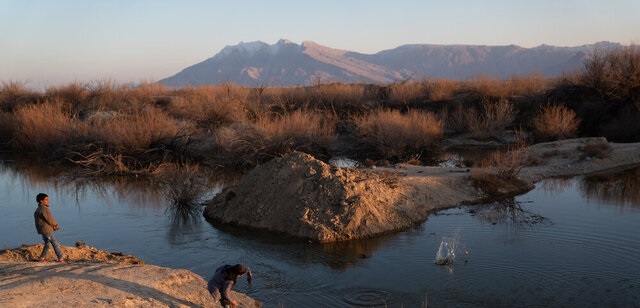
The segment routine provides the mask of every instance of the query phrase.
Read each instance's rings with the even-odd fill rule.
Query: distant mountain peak
[[[314,84],[318,82],[369,83],[391,83],[408,79],[439,78],[458,80],[468,79],[480,75],[490,76],[497,79],[509,78],[514,75],[526,75],[535,71],[546,77],[556,77],[567,71],[575,71],[582,68],[585,57],[593,49],[620,46],[620,44],[608,42],[598,42],[594,44],[572,47],[563,47],[544,45],[531,48],[526,48],[515,45],[496,46],[478,45],[452,45],[410,44],[372,54],[365,54],[324,46],[311,41],[304,41],[298,44],[287,39],[281,39],[272,45],[260,41],[241,42],[237,45],[227,46],[214,56],[200,63],[187,67],[173,76],[158,81],[168,86],[175,86],[217,84],[230,81],[240,85],[251,86],[261,85],[280,86],[294,86]]]
[[[297,45],[297,44],[287,39],[281,39],[274,45],[283,45],[292,44]]]

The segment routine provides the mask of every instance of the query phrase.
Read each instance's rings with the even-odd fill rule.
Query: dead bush
[[[2,81],[0,84],[0,111],[13,112],[18,109],[18,108],[27,104],[32,104],[40,101],[43,99],[42,95],[34,91],[28,89],[23,83],[15,82],[6,82]]]
[[[582,84],[598,91],[603,98],[626,101],[632,102],[639,99],[638,93],[640,92],[640,46],[631,45],[614,49],[598,49],[592,52],[589,58],[585,63],[585,70],[581,80]]]
[[[374,146],[379,154],[386,158],[394,158],[399,159],[411,157],[418,153],[429,152],[428,148],[441,139],[443,132],[443,123],[432,113],[426,113],[422,111],[411,110],[405,114],[403,114],[396,110],[379,110],[368,115],[360,116],[355,119],[357,134],[367,142]]]
[[[90,138],[97,141],[113,152],[127,154],[139,153],[141,151],[152,149],[166,142],[179,133],[180,129],[178,122],[159,109],[154,107],[148,107],[141,110],[134,111],[130,114],[125,114],[115,113],[108,116],[94,117],[90,118]]]
[[[46,97],[52,100],[56,99],[64,102],[68,109],[68,112],[74,112],[78,110],[78,106],[84,102],[87,102],[90,92],[85,84],[82,84],[78,82],[74,82],[67,85],[57,87],[53,87],[47,88],[45,93]]]
[[[389,86],[390,90],[389,101],[391,104],[406,105],[410,105],[415,102],[418,102],[422,100],[426,97],[422,84],[417,82],[404,82],[400,83],[393,84]]]
[[[172,221],[177,222],[185,222],[198,219],[202,215],[200,203],[208,188],[208,181],[204,174],[200,170],[199,165],[168,163],[164,163],[157,168],[153,173],[154,177],[159,181],[162,187],[162,191],[164,195],[171,204],[166,210],[171,214]]]
[[[449,116],[447,120],[449,127],[458,132],[469,132],[474,137],[483,139],[488,137],[493,133],[504,129],[512,125],[515,115],[512,104],[508,101],[504,99],[494,102],[486,100],[482,104],[479,109],[472,107],[466,107],[458,106]]]
[[[520,130],[516,130],[517,142],[513,145],[508,147],[506,151],[502,150],[495,151],[486,159],[481,162],[480,167],[472,170],[471,178],[475,186],[481,189],[488,194],[490,198],[503,196],[506,194],[522,193],[531,189],[530,185],[518,178],[519,171],[525,166],[537,163],[537,158],[531,156],[526,144],[526,137],[524,132]]]
[[[239,168],[252,167],[265,160],[272,158],[267,156],[267,141],[254,126],[248,123],[236,123],[231,125],[222,127],[215,131],[215,137],[217,153],[213,159],[215,164],[220,167],[229,168]]]
[[[460,86],[460,82],[444,79],[431,79],[425,78],[422,82],[422,86],[428,97],[432,101],[448,101],[453,99],[456,92],[459,91]]]
[[[298,150],[320,156],[322,149],[329,147],[334,138],[335,121],[333,117],[310,111],[298,110],[284,115],[277,114],[271,117],[261,117],[255,123],[247,124],[236,124],[220,128],[215,133],[217,145],[220,153],[218,158],[222,164],[233,164],[234,159],[238,162],[239,167],[252,166],[258,163]]]
[[[548,105],[543,107],[537,115],[533,118],[532,123],[534,133],[538,139],[544,141],[566,139],[576,135],[581,120],[576,117],[576,113],[564,106],[558,105]]]
[[[167,109],[172,116],[182,119],[193,121],[199,127],[206,130],[213,130],[219,127],[238,122],[240,123],[248,120],[245,112],[245,107],[240,101],[206,95],[203,93],[193,93],[186,96],[179,96],[172,99]]]
[[[487,195],[484,201],[487,202],[506,197],[510,197],[527,192],[533,188],[530,184],[516,177],[506,177],[500,176],[488,169],[477,168],[472,170],[471,175],[470,175],[473,185],[482,191]]]
[[[268,155],[280,156],[291,152],[297,150],[321,157],[324,149],[328,148],[335,138],[335,133],[336,119],[330,115],[312,111],[297,110],[290,113],[273,117],[260,117],[254,124],[256,129],[266,142],[266,151]]]
[[[76,115],[64,110],[63,105],[65,103],[58,99],[53,101],[46,101],[42,104],[21,106],[13,115],[10,126],[11,134],[13,138],[11,147],[18,151],[31,152],[43,155],[45,159],[56,158],[60,158],[60,149],[66,146],[75,144],[80,141],[85,139],[88,131],[87,126],[79,120]]]
[[[329,83],[331,84],[319,84],[309,88],[311,97],[302,100],[304,101],[313,102],[317,105],[323,108],[330,108],[334,110],[339,111],[346,107],[349,107],[360,102],[362,98],[364,90],[364,85],[360,84]]]

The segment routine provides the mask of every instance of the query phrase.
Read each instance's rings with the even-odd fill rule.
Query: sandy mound
[[[86,246],[78,247],[62,247],[64,254],[70,258],[70,264],[62,264],[55,262],[23,262],[37,259],[42,248],[41,244],[0,251],[0,307],[218,307],[206,289],[206,281],[200,276],[188,270],[173,269],[149,265],[132,256],[119,253],[110,253]],[[240,307],[261,307],[260,303],[241,293],[233,292],[233,297],[240,302]],[[55,260],[55,256],[51,255],[51,260]]]
[[[204,214],[209,220],[286,233],[297,237],[326,242],[365,238],[404,229],[425,220],[431,212],[457,206],[463,203],[475,203],[488,200],[490,190],[484,191],[474,186],[470,176],[472,170],[467,168],[397,165],[391,168],[360,169],[332,167],[304,153],[294,153],[257,167],[246,175],[236,186],[226,188],[209,203]],[[609,143],[603,138],[582,138],[538,144],[523,150],[537,163],[523,168],[518,175],[522,183],[505,183],[498,188],[501,196],[521,194],[534,187],[533,183],[545,178],[556,176],[572,176],[640,164],[640,143],[626,144]]]
[[[406,177],[400,180],[401,170],[387,170],[374,172],[350,168],[337,168],[324,163],[307,154],[297,152],[286,157],[275,159],[268,163],[257,167],[246,175],[238,185],[226,188],[209,203],[204,214],[207,218],[215,221],[286,233],[298,237],[324,242],[345,240],[369,237],[403,229],[424,220],[432,207],[427,204],[431,201],[453,207],[460,199],[455,195],[451,203],[446,195],[455,191],[447,186],[454,184],[450,179],[413,179],[417,183],[408,184]]]
[[[61,249],[64,256],[71,262],[100,262],[126,264],[145,264],[147,263],[131,255],[126,255],[120,252],[107,252],[85,245],[84,243],[78,242],[75,247],[61,245]],[[41,252],[43,248],[43,244],[36,244],[34,245],[22,245],[20,248],[0,250],[0,261],[20,262],[33,261],[38,261]],[[56,261],[57,259],[51,246],[46,257],[47,261]]]

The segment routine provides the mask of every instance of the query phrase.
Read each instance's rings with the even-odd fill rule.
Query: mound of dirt
[[[100,262],[124,264],[145,264],[147,263],[131,255],[127,255],[120,252],[108,252],[96,249],[95,247],[88,246],[81,242],[77,242],[75,247],[61,245],[61,250],[65,258],[72,262]],[[34,245],[23,245],[17,248],[0,250],[0,261],[19,262],[38,261],[43,248],[43,244],[36,244]],[[45,259],[52,262],[58,260],[53,250],[51,247]]]
[[[375,172],[368,170],[333,167],[305,153],[296,152],[288,156],[275,159],[250,171],[236,186],[228,187],[210,201],[204,213],[206,218],[214,221],[280,232],[302,238],[324,242],[337,241],[369,237],[404,229],[424,220],[432,207],[428,205],[429,194],[424,191],[417,191],[415,185],[401,184],[401,170],[387,170]],[[453,203],[446,204],[453,206],[460,200],[455,197]],[[435,188],[442,187],[434,180]]]
[[[304,153],[294,153],[259,166],[245,175],[237,185],[226,188],[208,203],[203,216],[212,221],[280,232],[302,238],[323,242],[329,242],[371,237],[404,229],[426,220],[431,212],[457,206],[463,203],[476,203],[486,201],[491,195],[488,190],[474,186],[470,168],[413,166],[399,164],[390,168],[379,168],[361,169],[332,167]],[[628,144],[609,143],[603,138],[581,138],[534,145],[525,150],[531,158],[539,160],[537,164],[521,168],[518,182],[498,184],[497,190],[503,198],[523,193],[533,188],[533,183],[549,177],[578,175],[640,164],[640,143]]]

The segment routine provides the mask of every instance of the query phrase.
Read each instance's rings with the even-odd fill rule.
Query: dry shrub
[[[90,94],[90,92],[87,87],[87,85],[76,82],[64,86],[54,87],[47,88],[45,95],[50,99],[58,99],[68,104],[70,112],[76,109],[76,107],[83,102],[86,102]]]
[[[432,113],[426,113],[422,111],[411,110],[405,114],[403,114],[396,110],[379,110],[370,114],[358,117],[355,120],[357,132],[365,141],[373,145],[381,155],[387,158],[404,158],[413,156],[416,152],[421,153],[431,146],[437,141],[441,139],[443,132],[443,123]]]
[[[496,102],[484,101],[481,106],[480,111],[472,107],[466,109],[460,106],[451,113],[447,119],[449,127],[457,131],[470,132],[474,138],[487,138],[493,133],[497,131],[503,130],[511,125],[515,117],[512,105],[509,101],[503,99]]]
[[[453,99],[455,94],[460,88],[460,82],[444,79],[429,79],[425,78],[422,82],[422,86],[427,94],[428,98],[432,101],[448,101]]]
[[[489,76],[485,75],[478,75],[472,79],[464,82],[463,87],[469,92],[483,99],[492,98],[503,98],[508,96],[508,94],[505,90],[503,86],[503,81],[500,80],[496,80]]]
[[[364,90],[364,85],[358,84],[330,83],[332,84],[322,84],[311,87],[310,90],[312,97],[303,100],[305,101],[314,102],[320,106],[327,105],[337,109],[343,106],[359,103],[362,98]]]
[[[271,87],[266,89],[262,92],[261,99],[262,103],[279,105],[283,111],[290,111],[295,109],[299,106],[308,104],[313,95],[312,93],[310,96],[308,89],[297,87]]]
[[[415,82],[400,82],[402,83],[393,84],[388,87],[390,87],[389,102],[393,104],[408,105],[421,100],[426,97],[424,90],[421,83]]]
[[[266,141],[260,134],[254,126],[248,123],[236,123],[229,126],[221,127],[215,131],[215,137],[218,153],[214,159],[220,166],[225,168],[234,167],[244,168],[245,167],[252,167],[256,165],[261,161],[265,159],[266,147]]]
[[[330,116],[325,116],[316,112],[298,110],[284,115],[275,115],[275,117],[262,117],[252,124],[236,124],[220,128],[216,132],[216,141],[220,151],[219,161],[223,164],[235,164],[241,167],[249,166],[298,150],[304,151],[316,155],[320,149],[328,147],[334,138],[335,119]]]
[[[87,84],[87,88],[89,91],[89,95],[86,103],[78,107],[78,112],[83,115],[86,114],[90,114],[94,111],[99,110],[113,110],[128,111],[133,102],[134,98],[127,89],[119,85],[115,82],[111,80],[100,80],[102,81],[97,81]]]
[[[544,141],[565,139],[576,135],[580,123],[580,119],[578,119],[575,112],[564,106],[556,105],[548,105],[543,107],[537,115],[533,118],[532,124],[536,137]]]
[[[88,175],[110,175],[143,174],[153,171],[161,163],[173,157],[169,157],[171,145],[181,133],[181,128],[175,120],[169,117],[160,109],[152,107],[148,107],[130,114],[110,113],[98,113],[83,123],[87,126],[86,142],[74,145],[71,150],[66,152],[66,158],[71,162],[83,167]]]
[[[110,114],[106,116],[94,117],[89,120],[91,131],[91,138],[102,144],[112,152],[127,154],[133,154],[155,148],[160,145],[167,142],[179,133],[180,127],[176,121],[161,110],[153,107],[147,107],[141,110],[134,111],[130,114]]]
[[[272,119],[264,117],[258,119],[254,125],[256,129],[266,142],[266,147],[268,155],[276,155],[278,156],[292,152],[294,150],[299,150],[319,156],[319,150],[328,148],[335,137],[335,131],[336,119],[332,116],[328,116],[317,112],[297,110],[291,113],[283,115],[279,115]]]
[[[146,81],[141,83],[136,87],[131,89],[131,91],[138,99],[142,101],[147,100],[152,100],[158,97],[162,96],[166,96],[170,91],[163,85],[156,82]]]
[[[530,156],[528,151],[524,145],[517,145],[510,148],[506,151],[494,151],[481,165],[486,168],[492,168],[496,175],[503,178],[515,178],[523,167],[529,164],[529,158]]]
[[[172,99],[167,109],[170,114],[178,118],[185,119],[195,122],[199,127],[210,130],[233,123],[246,121],[247,118],[244,104],[238,100],[234,100],[224,97],[217,97],[212,93],[208,93],[202,90],[201,91],[189,93]]]
[[[533,72],[527,76],[521,76],[517,75],[505,81],[504,86],[506,89],[504,92],[512,96],[531,96],[543,93],[551,88],[553,80],[544,77],[538,72]]]
[[[585,70],[580,82],[586,86],[595,89],[606,99],[626,100],[631,101],[639,99],[638,94],[640,91],[640,46],[631,45],[629,46],[606,50],[600,49],[594,51],[585,63]]]
[[[530,190],[532,186],[516,177],[524,166],[531,164],[531,159],[530,154],[526,146],[524,133],[521,131],[515,131],[518,136],[518,141],[514,146],[510,146],[506,151],[495,151],[485,160],[481,164],[481,168],[472,169],[471,178],[475,186],[481,189],[491,197],[499,197],[506,194],[521,193]]]
[[[22,106],[28,104],[35,103],[42,100],[42,95],[34,91],[28,89],[23,83],[15,82],[6,82],[2,81],[0,89],[0,111],[13,112]]]
[[[510,197],[527,192],[533,188],[532,185],[516,177],[503,177],[499,176],[487,169],[473,169],[470,176],[474,186],[484,192],[487,196],[485,202],[491,201],[495,199],[500,199],[506,197]]]
[[[506,80],[497,80],[485,75],[481,75],[463,83],[467,91],[468,91],[483,99],[490,98],[507,98],[513,96],[528,96],[542,93],[549,89],[552,83],[552,80],[542,77],[538,72],[532,72],[531,74],[524,76],[515,75]]]
[[[68,145],[72,145],[85,138],[87,131],[86,125],[79,121],[75,115],[63,110],[64,103],[60,99],[52,101],[45,101],[44,103],[36,105],[26,105],[21,107],[14,113],[10,128],[12,132],[13,138],[12,147],[19,151],[33,152],[49,156],[58,156],[60,148]]]
[[[199,165],[168,163],[163,163],[152,173],[161,184],[163,193],[171,205],[168,209],[174,222],[185,222],[199,218],[201,214],[201,208],[199,204],[208,189],[208,180],[200,170]]]

